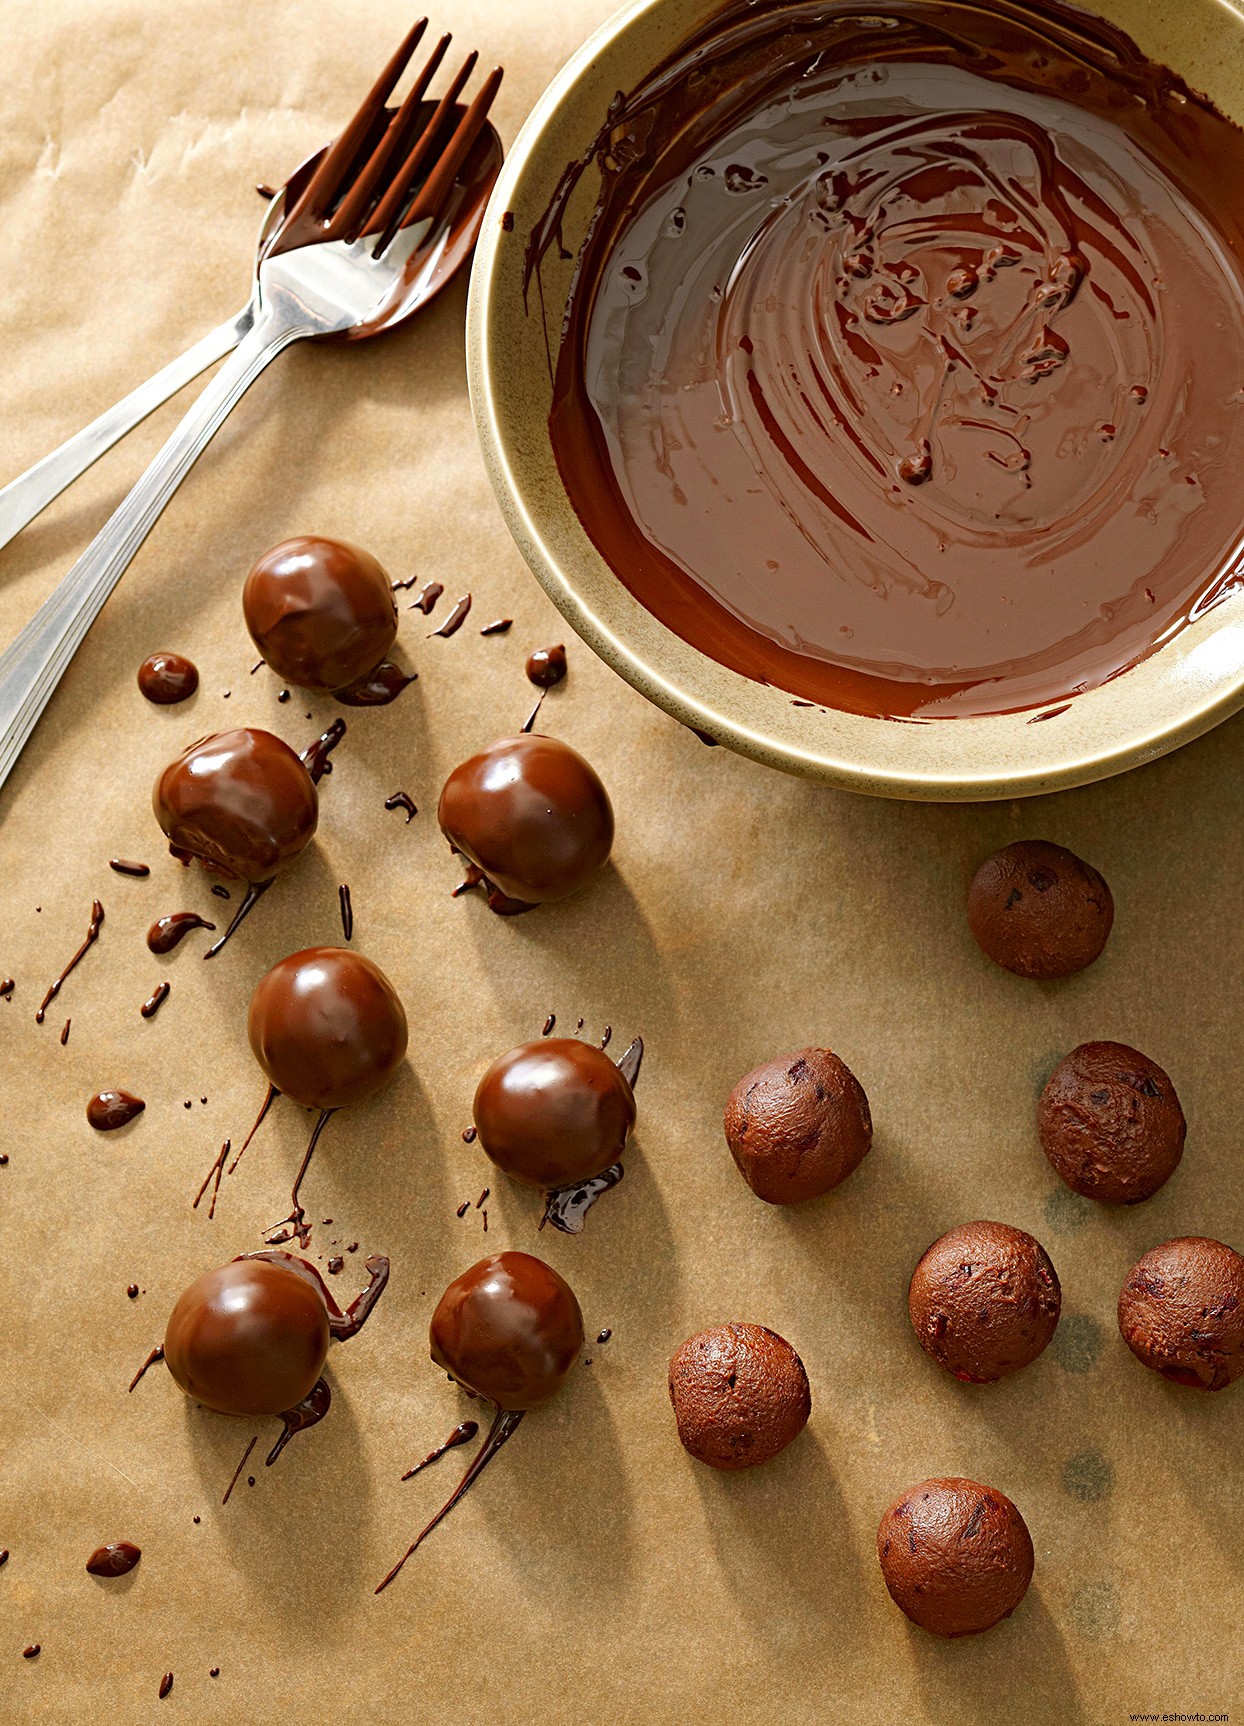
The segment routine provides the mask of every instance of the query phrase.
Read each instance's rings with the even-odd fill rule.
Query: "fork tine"
[[[352,241],[357,238],[373,200],[373,195],[391,161],[410,146],[412,132],[417,127],[419,105],[452,40],[450,33],[441,37],[417,77],[399,111],[390,123],[384,137],[334,214],[329,237]]]
[[[401,222],[411,187],[424,163],[431,154],[441,132],[478,60],[478,52],[472,51],[467,57],[430,119],[394,176],[366,228],[366,232],[380,234],[374,252],[377,256],[391,241]]]
[[[405,225],[437,214],[443,204],[456,177],[482,130],[502,80],[503,70],[498,66],[491,73],[460,122],[446,147],[422,186],[405,218]]]
[[[416,22],[353,117],[328,151],[295,207],[286,218],[285,226],[289,228],[300,219],[321,219],[327,214],[359,147],[400,77],[427,27],[426,16]]]

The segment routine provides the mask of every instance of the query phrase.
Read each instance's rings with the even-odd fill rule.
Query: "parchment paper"
[[[411,329],[364,349],[291,351],[257,384],[175,500],[93,630],[0,800],[0,971],[18,984],[0,1016],[4,1134],[0,1187],[0,1547],[0,1713],[7,1722],[328,1721],[473,1723],[1036,1722],[1074,1726],[1239,1709],[1244,1386],[1210,1398],[1167,1385],[1134,1362],[1115,1332],[1114,1303],[1125,1269],[1151,1244],[1187,1232],[1244,1244],[1240,1178],[1242,722],[1128,778],[1035,804],[956,809],[867,802],[780,777],[696,740],[569,641],[570,679],[547,698],[542,725],[587,753],[614,794],[619,840],[607,875],[571,902],[509,922],[449,893],[458,876],[434,823],[439,783],[458,758],[520,724],[533,699],[521,662],[565,631],[510,546],[478,462],[464,382],[462,282]],[[397,0],[273,0],[259,8],[202,0],[6,0],[1,108],[0,475],[15,475],[241,303],[261,209],[252,182],[279,178],[342,123],[409,21]],[[282,1102],[207,1219],[189,1203],[222,1138],[245,1131],[264,1088],[244,1040],[244,1007],[262,969],[296,947],[339,939],[337,884],[353,888],[356,945],[393,976],[411,1015],[410,1061],[390,1091],[332,1122],[305,1187],[320,1261],[358,1241],[333,1288],[352,1296],[368,1251],[392,1255],[392,1285],[360,1339],[332,1350],[332,1414],[268,1470],[258,1464],[278,1430],[196,1410],[160,1368],[125,1394],[180,1288],[281,1217],[309,1118]],[[163,911],[229,909],[165,854],[148,805],[153,776],[187,742],[222,725],[257,722],[302,745],[337,711],[326,698],[279,701],[243,630],[239,586],[253,558],[286,534],[311,530],[361,541],[390,569],[475,594],[470,621],[453,640],[425,640],[437,620],[404,609],[399,643],[420,678],[391,709],[355,715],[323,791],[320,839],[217,962],[201,964],[202,937],[154,960],[142,934]],[[398,1477],[470,1411],[426,1355],[427,1318],[444,1283],[488,1249],[537,1249],[573,1281],[597,1348],[381,1599],[371,1590],[457,1478],[462,1451],[403,1485]],[[647,1041],[636,1149],[579,1240],[535,1233],[538,1204],[461,1141],[477,1073],[555,1011],[561,1028]],[[886,1596],[873,1551],[879,1512],[902,1487],[936,1473],[970,1474],[1011,1494],[1033,1530],[1037,1580],[1014,1619],[982,1639],[943,1645],[910,1628]],[[1024,1226],[1046,1243],[1064,1283],[1064,1319],[1038,1364],[991,1390],[959,1386],[922,1355],[906,1323],[905,1283],[921,1249],[949,1225],[983,1215]],[[1034,1098],[1057,1056],[1091,1036],[1132,1041],[1169,1068],[1190,1117],[1186,1161],[1161,1195],[1133,1211],[1103,1211],[1061,1189],[1034,1140]],[[756,1202],[730,1164],[719,1126],[727,1089],[757,1060],[816,1041],[840,1051],[868,1088],[878,1129],[874,1153],[836,1195],[788,1214]],[[809,1430],[771,1467],[726,1478],[697,1466],[678,1447],[664,1384],[669,1353],[693,1329],[735,1318],[774,1326],[803,1354],[815,1395]],[[1102,963],[1064,986],[1034,987],[994,970],[972,947],[962,912],[970,871],[992,847],[1028,834],[1065,842],[1104,870],[1118,901],[1116,933]],[[508,67],[497,119],[507,141],[555,68],[607,11],[607,0],[447,0],[433,22]],[[176,419],[166,408],[0,558],[0,640],[9,640],[96,530]],[[189,652],[203,673],[192,703],[156,711],[137,694],[136,665],[155,648]],[[92,1134],[83,1105],[106,1084],[137,1090],[148,1109],[122,1134]],[[106,904],[104,933],[39,1028],[41,993],[81,940],[93,895]],[[102,1584],[83,1570],[94,1546],[118,1538],[145,1552],[130,1579]],[[253,1430],[261,1439],[228,1506],[222,1491]],[[401,788],[420,806],[409,827],[382,802]],[[172,996],[150,1023],[137,1010],[162,977]],[[112,875],[110,856],[147,860],[149,880]],[[499,614],[516,619],[508,637],[477,633]]]

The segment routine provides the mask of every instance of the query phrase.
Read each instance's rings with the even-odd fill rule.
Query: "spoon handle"
[[[0,659],[0,787],[4,784],[26,741],[87,631],[187,472],[247,388],[274,357],[291,342],[313,331],[286,310],[265,310],[197,400],[113,516]]]
[[[249,303],[245,309],[194,344],[191,348],[9,484],[0,489],[0,550],[111,447],[199,374],[234,349],[253,324],[253,306]]]

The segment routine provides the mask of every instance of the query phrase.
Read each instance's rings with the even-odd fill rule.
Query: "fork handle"
[[[260,317],[192,407],[113,516],[0,659],[0,787],[4,784],[28,737],[89,628],[191,466],[250,384],[283,347],[309,331],[299,321],[269,309]]]
[[[0,550],[112,446],[198,375],[236,347],[253,323],[253,308],[249,303],[244,310],[217,328],[17,478],[0,489]]]

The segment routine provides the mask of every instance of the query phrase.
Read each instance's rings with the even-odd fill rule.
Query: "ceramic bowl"
[[[495,188],[476,253],[467,315],[470,392],[485,461],[506,522],[525,560],[573,629],[621,676],[676,719],[765,764],[870,794],[929,800],[996,799],[1045,792],[1106,777],[1163,754],[1202,733],[1244,705],[1244,593],[1230,597],[1175,635],[1163,648],[1115,680],[1076,696],[1064,712],[1039,724],[1030,713],[906,723],[792,706],[790,695],[724,668],[669,631],[633,598],[592,545],[563,486],[548,433],[551,377],[574,261],[597,195],[598,169],[590,165],[565,211],[561,248],[553,246],[526,292],[523,271],[528,243],[569,163],[588,152],[616,91],[632,88],[718,7],[718,0],[633,0],[590,38],[550,84],[517,138]],[[1244,16],[1225,0],[1095,0],[1088,8],[1124,29],[1149,57],[1170,66],[1236,120],[1244,123]]]

